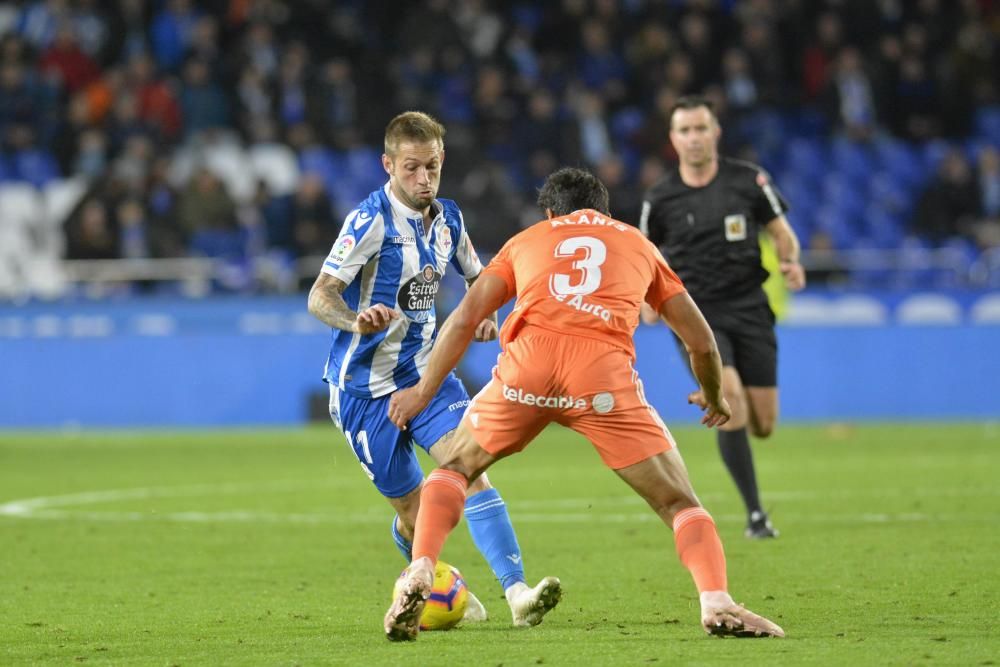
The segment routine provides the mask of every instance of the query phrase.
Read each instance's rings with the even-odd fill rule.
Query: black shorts
[[[730,304],[719,302],[698,305],[713,331],[719,350],[723,365],[735,367],[745,387],[777,387],[777,341],[775,331],[775,316],[768,303],[764,301],[752,304]],[[678,346],[686,363],[690,361],[683,344],[677,337]]]

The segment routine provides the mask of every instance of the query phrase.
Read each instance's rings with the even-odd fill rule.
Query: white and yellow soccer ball
[[[420,619],[420,630],[425,631],[447,630],[453,628],[462,620],[468,604],[468,588],[459,570],[446,562],[439,560],[436,565],[434,582]],[[397,580],[393,593],[394,597],[398,594],[398,589],[404,579],[402,575]]]

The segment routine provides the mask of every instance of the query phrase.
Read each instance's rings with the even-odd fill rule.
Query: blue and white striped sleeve
[[[459,218],[460,224],[457,231],[459,237],[455,245],[455,252],[451,261],[465,279],[469,279],[477,277],[482,270],[483,266],[473,246],[467,231],[462,214],[459,211]]]
[[[384,221],[381,213],[375,213],[362,209],[356,209],[347,216],[337,239],[323,264],[322,272],[350,284],[364,265],[380,252],[384,238]]]

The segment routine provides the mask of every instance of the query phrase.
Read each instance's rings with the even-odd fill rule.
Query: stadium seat
[[[941,139],[930,141],[922,145],[921,150],[922,157],[926,173],[931,174],[935,173],[946,156],[954,147],[950,142]]]
[[[897,307],[895,313],[897,321],[902,324],[939,325],[956,325],[962,323],[962,306],[951,297],[941,294],[917,294],[906,298]]]
[[[837,250],[844,250],[853,246],[857,233],[849,220],[840,209],[825,204],[815,212],[815,227],[827,233]]]
[[[10,161],[10,176],[11,180],[25,181],[36,187],[41,188],[47,183],[60,177],[60,171],[55,159],[48,151],[40,149],[28,149],[14,154]]]
[[[989,294],[979,298],[971,307],[969,316],[972,323],[979,324],[1000,324],[1000,294]]]
[[[882,170],[873,174],[869,181],[868,195],[870,203],[879,207],[886,212],[907,219],[914,204],[914,194],[903,181],[896,177],[890,172]]]
[[[868,179],[874,170],[874,157],[869,147],[865,144],[848,140],[844,138],[839,138],[832,142],[831,156],[834,167],[837,172],[859,186],[863,185]]]
[[[275,196],[283,196],[291,194],[296,190],[300,177],[299,167],[294,151],[286,145],[278,143],[260,143],[252,146],[249,150],[249,159],[255,176],[266,183],[271,194]]]
[[[827,156],[824,144],[821,140],[798,137],[790,141],[787,147],[786,160],[786,169],[814,182],[819,182],[826,171]],[[779,187],[786,185],[784,181],[779,181]]]
[[[38,191],[30,184],[18,182],[11,182],[0,185],[0,296],[14,297],[26,295],[28,287],[26,276],[32,262],[39,256],[34,239],[36,228],[42,224],[43,210]]]
[[[855,220],[862,215],[866,205],[865,190],[863,184],[847,178],[840,173],[835,172],[824,178],[822,185],[822,194],[825,205],[839,211],[842,215],[851,220]]]
[[[238,203],[244,203],[249,201],[255,196],[257,185],[255,172],[247,167],[250,158],[241,143],[219,142],[206,147],[203,155],[204,165],[219,177],[225,185],[230,196]]]
[[[613,115],[610,121],[610,129],[613,140],[619,145],[632,143],[631,142],[635,135],[642,127],[645,121],[646,115],[642,110],[634,107],[628,107],[619,111]]]
[[[911,146],[900,140],[884,138],[875,143],[875,152],[879,164],[895,178],[905,184],[907,188],[919,188],[927,178],[927,174],[919,155]]]
[[[887,309],[883,303],[875,298],[859,295],[839,296],[820,296],[807,293],[793,296],[785,321],[787,325],[806,326],[876,326],[885,324],[888,319]]]
[[[1000,105],[980,108],[976,113],[975,120],[975,133],[980,138],[995,144],[1000,144]]]
[[[875,248],[890,249],[898,247],[904,236],[904,229],[899,218],[891,214],[878,204],[871,204],[865,211],[864,219],[867,236],[873,241]]]

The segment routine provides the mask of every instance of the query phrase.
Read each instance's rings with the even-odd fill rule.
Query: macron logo
[[[588,405],[584,399],[580,398],[575,398],[571,395],[559,396],[542,396],[527,392],[520,388],[512,388],[504,383],[502,393],[504,398],[509,401],[531,406],[550,408],[567,408],[586,409]]]
[[[510,554],[506,556],[506,558],[516,565],[521,561],[521,558],[519,554],[515,553],[514,554]]]

